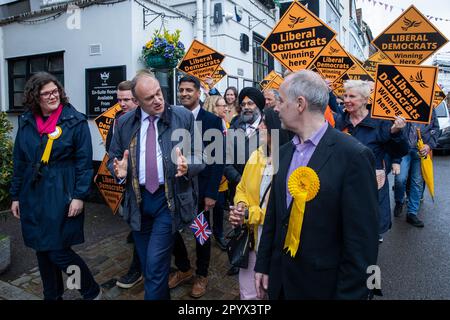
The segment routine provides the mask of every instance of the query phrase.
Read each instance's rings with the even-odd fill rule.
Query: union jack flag
[[[194,220],[190,227],[191,227],[198,242],[202,245],[207,241],[212,232],[209,228],[208,223],[202,211],[197,216]]]

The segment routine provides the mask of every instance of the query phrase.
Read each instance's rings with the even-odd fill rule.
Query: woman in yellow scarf
[[[270,190],[273,173],[271,154],[271,136],[270,131],[273,128],[271,118],[264,116],[262,121],[259,126],[261,146],[252,153],[246,165],[240,182],[237,186],[234,202],[236,206],[231,208],[229,220],[234,228],[244,223],[247,224],[252,234],[252,245],[250,246],[249,261],[246,269],[241,268],[239,274],[240,296],[241,300],[258,300],[255,286],[254,275],[254,269],[260,236],[262,231]]]

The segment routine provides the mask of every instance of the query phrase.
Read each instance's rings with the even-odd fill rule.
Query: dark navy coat
[[[19,117],[19,125],[14,147],[14,172],[10,192],[13,201],[19,201],[22,231],[25,245],[39,251],[58,250],[84,242],[83,224],[84,220],[84,212],[75,217],[68,218],[69,205],[72,199],[79,199],[84,200],[88,195],[93,175],[91,138],[86,116],[76,111],[73,106],[69,104],[64,106],[57,124],[62,130],[61,136],[54,141],[48,165],[39,165],[44,150],[48,139],[47,135],[39,135],[33,114],[29,111]]]
[[[222,162],[217,162],[206,165],[205,169],[200,172],[198,177],[199,185],[199,200],[200,200],[206,197],[217,200],[219,187],[224,171],[224,158],[222,158]],[[202,138],[207,131],[211,129],[223,132],[222,120],[218,117],[202,108],[201,107],[196,119],[197,123],[201,122],[202,134]],[[206,147],[215,141],[213,138],[211,142],[209,142],[203,139],[203,146]],[[213,152],[212,156],[216,156],[215,152]],[[225,150],[223,147],[223,153]]]
[[[335,128],[341,131],[348,133],[365,145],[370,148],[375,157],[376,169],[386,169],[386,173],[391,168],[385,168],[384,159],[387,153],[393,158],[400,158],[408,153],[409,147],[406,137],[402,131],[395,134],[389,133],[393,123],[390,121],[375,119],[371,118],[370,113],[355,127],[351,122],[348,113],[344,112],[335,116],[336,123]],[[380,220],[379,233],[382,234],[389,230],[391,226],[391,214],[389,198],[389,187],[388,180],[386,177],[386,182],[378,192],[378,200],[380,212]]]

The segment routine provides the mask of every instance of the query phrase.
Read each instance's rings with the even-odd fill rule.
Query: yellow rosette
[[[284,245],[284,249],[288,249],[292,257],[295,257],[300,243],[300,237],[304,215],[306,202],[315,198],[320,188],[320,181],[318,176],[314,170],[305,166],[303,166],[296,169],[289,178],[288,183],[288,189],[293,198],[293,204],[291,210],[288,229]]]
[[[48,134],[48,139],[44,152],[42,156],[41,161],[43,164],[47,164],[49,161],[50,156],[53,144],[53,141],[57,139],[61,136],[62,132],[62,131],[61,127],[57,126],[56,125],[55,131],[52,133]]]

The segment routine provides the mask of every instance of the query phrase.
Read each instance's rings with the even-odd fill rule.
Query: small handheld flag
[[[209,228],[208,223],[202,211],[196,217],[190,227],[191,227],[198,242],[202,245],[207,241],[212,232]]]

